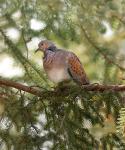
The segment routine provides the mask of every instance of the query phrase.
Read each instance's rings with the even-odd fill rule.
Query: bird
[[[49,79],[50,80],[55,83],[60,83],[64,81],[72,80],[76,83],[81,86],[84,85],[90,84],[89,80],[83,67],[79,59],[73,52],[58,48],[57,47],[52,41],[46,40],[41,40],[38,45],[38,49],[34,52],[42,51],[44,55],[43,58],[43,67]]]

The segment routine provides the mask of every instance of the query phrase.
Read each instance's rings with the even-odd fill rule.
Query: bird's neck
[[[49,48],[44,51],[44,55],[43,59],[46,59],[49,55],[49,57],[53,57],[54,53],[55,55],[56,48],[57,47],[53,48],[55,47],[50,47],[52,48]]]
[[[54,44],[53,46],[48,47],[46,51],[52,51],[53,52],[57,50],[57,48]]]

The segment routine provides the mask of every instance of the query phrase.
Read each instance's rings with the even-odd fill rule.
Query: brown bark
[[[125,85],[109,85],[95,84],[92,84],[88,85],[84,85],[83,88],[84,89],[88,91],[101,91],[99,92],[108,91],[112,91],[116,92],[125,91]]]
[[[16,89],[24,91],[37,96],[42,96],[42,92],[39,90],[32,87],[27,86],[20,83],[16,83],[16,82],[10,80],[0,79],[0,87],[6,86],[9,87],[16,88]]]
[[[44,92],[45,94],[45,91],[43,92],[38,89],[28,86],[24,85],[20,83],[16,83],[16,82],[10,80],[0,79],[0,87],[6,86],[7,87],[16,88],[16,89],[24,91],[37,96],[40,97],[44,96],[43,95]],[[109,91],[120,92],[125,91],[125,85],[110,85],[94,84],[90,84],[88,85],[84,85],[81,87],[85,90],[90,91],[99,91],[97,92]]]

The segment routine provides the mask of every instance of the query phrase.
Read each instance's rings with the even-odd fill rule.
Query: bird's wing
[[[89,81],[84,70],[80,61],[77,56],[73,53],[69,53],[68,58],[68,72],[70,76],[71,76],[74,81],[81,85],[89,84]]]

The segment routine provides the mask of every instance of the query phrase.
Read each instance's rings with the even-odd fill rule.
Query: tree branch
[[[6,86],[7,87],[16,88],[16,89],[24,91],[37,96],[40,97],[42,97],[44,95],[45,91],[44,92],[39,90],[40,89],[36,89],[32,87],[24,85],[20,83],[16,83],[16,82],[10,80],[0,79],[0,87]],[[88,85],[83,85],[82,88],[83,90],[92,91],[104,92],[105,91],[114,91],[116,92],[125,91],[125,85],[110,85],[94,84],[90,84]],[[52,93],[51,94],[54,92],[52,91],[51,91]]]
[[[92,84],[88,85],[83,85],[82,88],[88,91],[97,91],[102,92],[107,91],[118,92],[125,91],[125,85],[109,85],[95,84]]]
[[[42,96],[42,92],[40,90],[27,86],[20,83],[17,83],[13,81],[2,79],[0,79],[0,87],[3,87],[3,85],[9,87],[16,88],[16,89],[24,91],[37,96],[41,97]]]

